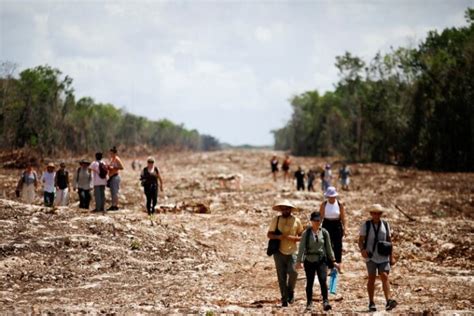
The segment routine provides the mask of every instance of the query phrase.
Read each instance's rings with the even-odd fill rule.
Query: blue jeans
[[[94,186],[94,190],[95,204],[96,205],[95,210],[98,211],[104,211],[105,209],[105,185],[101,185],[97,186]]]
[[[90,192],[90,190],[89,190],[78,188],[78,193],[80,201],[79,207],[85,209],[89,209],[89,205],[91,197]]]
[[[278,251],[278,252],[273,255],[277,272],[278,281],[282,300],[282,303],[288,302],[290,300],[294,297],[294,290],[298,274],[296,270],[296,254],[290,255],[284,255]]]

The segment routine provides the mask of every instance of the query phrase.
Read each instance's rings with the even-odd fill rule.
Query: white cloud
[[[271,40],[272,38],[272,32],[270,29],[259,26],[260,27],[257,27],[254,34],[256,39],[261,42],[267,42]]]

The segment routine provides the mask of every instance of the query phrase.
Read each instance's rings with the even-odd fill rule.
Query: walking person
[[[300,237],[304,229],[299,219],[291,214],[292,212],[298,210],[294,205],[287,201],[283,201],[274,205],[272,209],[282,214],[273,218],[269,227],[267,235],[268,239],[276,239],[280,240],[279,250],[273,255],[275,263],[281,297],[281,303],[284,308],[295,301],[294,291],[298,274],[296,270],[296,257],[297,247],[296,242],[300,241]]]
[[[80,167],[77,169],[76,174],[73,178],[73,187],[74,191],[78,190],[79,202],[79,208],[84,209],[89,209],[90,202],[91,198],[91,194],[90,194],[92,182],[92,178],[90,170],[88,168],[91,163],[84,159],[80,161]]]
[[[323,220],[322,226],[329,232],[332,245],[336,261],[339,265],[339,271],[342,272],[342,259],[343,239],[347,227],[346,223],[345,208],[341,202],[337,200],[338,194],[335,187],[329,186],[324,195],[327,199],[320,205],[320,213]]]
[[[339,170],[339,177],[341,185],[343,190],[349,190],[350,179],[349,177],[351,174],[350,168],[345,164],[343,164],[343,165]]]
[[[301,166],[298,166],[298,168],[296,172],[295,171],[294,176],[296,179],[296,186],[298,191],[302,190],[303,192],[305,189],[305,185],[304,181],[305,177],[305,173]]]
[[[57,194],[56,195],[56,200],[55,205],[58,206],[67,206],[68,204],[68,197],[70,189],[69,176],[69,172],[65,169],[66,167],[65,163],[61,161],[60,165],[60,169],[56,172],[55,179],[55,186]]]
[[[330,164],[326,164],[324,169],[321,174],[322,186],[322,191],[325,192],[331,185],[332,178],[332,174],[331,165]]]
[[[118,152],[115,146],[110,150],[110,161],[108,165],[108,174],[109,178],[107,184],[110,189],[112,204],[108,209],[110,211],[115,211],[119,210],[118,205],[120,185],[121,177],[120,179],[119,170],[124,170],[123,164],[121,160],[117,154]]]
[[[369,311],[376,311],[376,307],[374,299],[375,285],[376,276],[378,271],[381,280],[384,294],[386,301],[385,310],[389,311],[397,306],[397,302],[391,298],[391,293],[389,279],[389,273],[395,262],[393,257],[391,240],[390,227],[388,222],[381,220],[382,215],[388,211],[379,204],[374,204],[365,208],[364,211],[370,213],[371,219],[365,222],[360,226],[360,230],[358,244],[362,257],[365,258],[368,275],[367,289],[369,298]]]
[[[55,199],[55,176],[56,174],[55,169],[55,165],[52,163],[48,163],[46,170],[42,175],[41,180],[43,187],[44,205],[48,207],[52,207]]]
[[[316,177],[316,171],[314,169],[310,169],[307,175],[308,181],[307,187],[308,191],[310,191],[314,192],[314,186],[313,184]]]
[[[18,182],[17,187],[15,192],[17,197],[21,197],[22,201],[29,204],[33,203],[35,196],[35,191],[38,185],[38,176],[36,172],[33,168],[31,164],[28,164],[26,168],[22,173]]]
[[[278,168],[278,164],[279,162],[276,155],[274,155],[270,161],[271,169],[271,170],[273,177],[274,182],[276,182],[277,178]]]
[[[163,180],[162,180],[159,168],[155,164],[155,160],[152,156],[147,159],[147,166],[142,171],[140,178],[141,183],[144,188],[144,192],[146,197],[146,206],[148,215],[150,216],[154,215],[158,197],[158,187],[163,193]]]
[[[301,269],[303,263],[306,276],[306,283],[307,311],[311,310],[313,306],[313,286],[315,278],[315,275],[317,275],[323,301],[323,308],[325,312],[332,308],[329,302],[327,280],[328,270],[327,261],[332,262],[335,267],[338,268],[331,245],[330,235],[327,230],[321,227],[321,218],[319,212],[313,212],[310,217],[311,227],[307,228],[303,234],[299,246],[296,268]]]
[[[289,156],[290,155],[286,155],[284,160],[282,164],[283,175],[284,181],[285,183],[290,180],[289,169],[290,171],[291,160]]]
[[[107,177],[108,169],[104,161],[102,161],[103,155],[101,152],[97,152],[95,155],[96,160],[88,167],[91,172],[92,176],[92,181],[94,189],[95,207],[94,212],[105,211],[105,187],[107,183]]]

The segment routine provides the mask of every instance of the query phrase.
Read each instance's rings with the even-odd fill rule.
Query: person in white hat
[[[397,302],[391,298],[389,278],[389,273],[391,268],[395,263],[392,252],[390,229],[389,223],[381,220],[381,216],[389,210],[378,204],[374,204],[365,208],[364,211],[370,213],[371,219],[365,222],[360,226],[360,230],[358,243],[361,254],[366,262],[368,277],[367,287],[369,299],[369,311],[376,311],[376,306],[374,300],[375,283],[377,271],[381,279],[384,293],[386,300],[386,304],[385,308],[387,311],[396,307]]]
[[[345,236],[346,226],[345,206],[337,198],[339,195],[334,186],[329,186],[323,195],[327,198],[320,206],[320,213],[323,220],[322,227],[326,229],[329,232],[336,261],[339,265],[341,272],[342,270],[342,260],[343,238]]]
[[[274,217],[269,227],[267,235],[268,239],[276,239],[280,240],[279,250],[273,255],[275,263],[281,296],[281,301],[283,308],[294,302],[294,291],[298,274],[296,270],[296,261],[297,243],[301,238],[304,228],[299,218],[290,214],[298,209],[293,204],[288,201],[282,201],[273,205],[273,210],[281,212],[281,215]]]

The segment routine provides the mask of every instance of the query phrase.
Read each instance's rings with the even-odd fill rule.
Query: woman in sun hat
[[[360,229],[358,244],[362,256],[366,262],[368,276],[367,287],[369,299],[369,311],[376,311],[376,306],[374,302],[375,283],[377,271],[380,277],[386,301],[385,310],[391,310],[397,306],[397,302],[391,298],[389,278],[389,273],[391,268],[395,263],[392,252],[392,246],[378,248],[378,242],[392,242],[391,237],[389,224],[385,221],[381,220],[382,215],[388,212],[388,209],[379,204],[374,204],[364,208],[363,211],[370,214],[371,219],[361,224]]]
[[[341,266],[342,258],[342,253],[343,245],[342,240],[345,234],[346,223],[345,210],[344,205],[337,199],[338,193],[335,187],[331,186],[327,188],[324,194],[326,200],[321,204],[320,209],[321,218],[323,219],[322,227],[326,229],[329,232],[335,257],[337,263]]]
[[[296,270],[296,257],[297,247],[296,242],[298,242],[304,229],[300,219],[290,214],[297,209],[290,201],[284,200],[275,204],[272,209],[281,213],[281,215],[275,216],[272,220],[268,230],[267,237],[270,239],[276,239],[280,240],[279,250],[273,255],[275,263],[281,296],[281,302],[283,307],[294,302],[294,290],[298,274]]]

